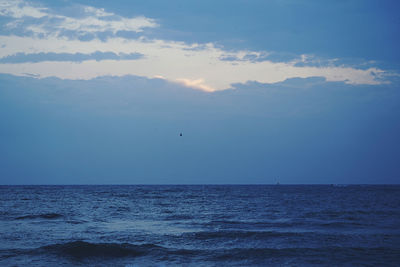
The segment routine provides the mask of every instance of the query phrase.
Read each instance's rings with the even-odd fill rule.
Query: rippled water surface
[[[400,266],[400,186],[227,186],[196,185],[192,186],[0,186],[0,266],[202,266],[308,266],[316,265],[339,266]]]

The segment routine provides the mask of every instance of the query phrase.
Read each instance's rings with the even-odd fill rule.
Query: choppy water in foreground
[[[224,186],[191,186],[0,186],[0,266],[181,266],[289,266],[316,265],[339,266],[348,265],[365,266],[400,266],[400,186],[348,186],[344,187],[322,186]]]

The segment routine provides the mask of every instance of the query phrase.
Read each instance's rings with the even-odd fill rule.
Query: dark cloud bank
[[[103,52],[97,51],[89,54],[77,53],[55,53],[51,52],[47,53],[34,53],[28,54],[20,52],[13,55],[7,56],[0,59],[0,63],[28,63],[26,62],[34,63],[46,61],[63,61],[80,62],[88,60],[94,60],[98,61],[105,60],[133,60],[140,59],[144,57],[144,55],[140,53],[128,53],[130,54],[123,53]]]
[[[153,183],[274,183],[278,180],[282,183],[398,183],[400,172],[398,163],[400,147],[400,96],[398,83],[379,86],[356,86],[327,82],[319,78],[293,79],[277,84],[269,85],[252,82],[234,85],[235,89],[212,93],[206,93],[186,88],[157,79],[148,79],[132,76],[118,77],[103,77],[87,81],[62,80],[55,78],[40,79],[0,75],[0,184],[24,184]]]

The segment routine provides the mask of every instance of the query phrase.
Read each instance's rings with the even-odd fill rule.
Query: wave
[[[79,259],[88,258],[114,258],[137,257],[150,255],[152,257],[166,257],[170,255],[187,256],[197,254],[197,252],[193,250],[181,249],[171,249],[153,244],[146,244],[136,245],[128,243],[93,243],[82,241],[76,241],[62,244],[55,244],[42,247],[36,251],[40,253],[45,252],[56,254],[60,256],[75,258]]]
[[[177,249],[167,248],[153,244],[146,244],[136,245],[128,243],[92,243],[84,241],[74,241],[70,242],[57,244],[53,244],[33,249],[12,249],[0,250],[0,260],[3,259],[15,257],[22,255],[45,255],[47,254],[79,260],[94,258],[104,259],[127,258],[133,258],[137,257],[148,256],[151,258],[166,259],[170,256],[185,257],[197,256],[201,251],[185,249]]]
[[[55,244],[47,246],[42,247],[39,249],[49,252],[59,254],[63,256],[68,256],[76,258],[100,257],[113,258],[126,257],[130,256],[133,257],[145,255],[149,253],[153,250],[160,248],[157,246],[152,244],[138,245],[134,245],[127,243],[120,244],[116,243],[91,243],[83,241],[75,241],[71,242],[62,244]]]
[[[34,219],[40,218],[43,219],[53,219],[62,218],[63,216],[63,215],[56,213],[45,213],[43,214],[27,215],[14,218],[17,220]]]
[[[79,224],[83,224],[89,222],[86,220],[66,220],[65,222],[69,224],[75,224],[73,225]]]
[[[318,224],[323,227],[332,228],[341,228],[352,227],[356,226],[357,227],[364,226],[365,224],[359,222],[349,221],[332,221],[330,222],[322,223]]]
[[[240,248],[216,251],[210,256],[208,260],[216,262],[231,262],[242,263],[247,266],[252,265],[260,265],[264,266],[273,265],[305,266],[312,265],[322,265],[330,266],[334,262],[337,266],[346,265],[364,265],[356,263],[364,263],[366,262],[372,266],[382,265],[382,260],[378,257],[385,255],[385,261],[390,262],[398,262],[399,258],[399,250],[379,247],[375,248],[343,247],[324,247],[322,248]]]
[[[191,233],[183,234],[197,240],[221,239],[236,239],[234,238],[241,239],[248,238],[264,240],[270,238],[281,238],[279,237],[285,238],[302,235],[300,233],[292,232],[287,232],[265,231],[247,231],[225,230],[220,231],[206,231]]]
[[[337,261],[342,261],[342,263],[357,262],[357,260],[370,262],[371,263],[380,261],[379,259],[382,255],[386,255],[386,260],[393,262],[397,262],[400,258],[400,249],[387,248],[383,247],[368,248],[360,247],[324,247],[320,248],[240,248],[216,251],[212,260],[223,261],[236,261],[247,260],[264,262],[267,260],[280,258],[289,259],[295,259],[297,263],[303,261],[306,265],[311,264],[331,264],[333,260]],[[334,255],[340,255],[339,259]]]
[[[225,227],[230,227],[247,229],[251,228],[252,229],[258,229],[274,227],[286,228],[290,228],[296,226],[301,226],[305,225],[305,222],[297,221],[298,222],[292,221],[259,221],[246,221],[224,220],[213,220],[209,222],[209,224],[214,225]]]
[[[88,259],[107,260],[119,258],[127,258],[144,257],[150,260],[180,262],[178,261],[197,260],[205,262],[242,262],[246,265],[259,264],[271,262],[276,264],[280,260],[289,260],[297,263],[312,264],[329,264],[334,260],[338,263],[347,263],[351,262],[356,263],[358,259],[372,263],[379,263],[379,257],[385,254],[385,259],[391,262],[398,262],[400,253],[400,249],[396,249],[383,247],[367,248],[359,247],[332,247],[310,248],[241,248],[219,249],[192,250],[167,248],[153,244],[134,245],[129,243],[91,243],[83,241],[76,241],[60,244],[54,244],[30,250],[0,250],[0,260],[21,255],[39,255],[52,254],[72,260],[83,260]],[[335,255],[340,255],[340,258],[336,258]]]
[[[194,218],[192,215],[177,214],[173,214],[173,215],[168,216],[164,219],[168,221],[177,220],[177,221],[184,220],[190,220]]]

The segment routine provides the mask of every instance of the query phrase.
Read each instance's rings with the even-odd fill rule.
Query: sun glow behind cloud
[[[304,78],[318,76],[323,77],[328,81],[343,81],[350,84],[377,84],[384,83],[385,71],[373,67],[361,69],[342,65],[338,66],[331,64],[320,66],[316,66],[298,63],[306,63],[308,56],[300,55],[297,59],[287,62],[279,62],[268,60],[268,51],[259,52],[243,50],[237,51],[227,51],[211,43],[205,44],[189,44],[182,42],[158,39],[152,39],[142,36],[135,38],[125,38],[117,36],[118,32],[125,31],[139,33],[145,32],[149,28],[154,28],[159,26],[153,19],[142,16],[131,18],[122,17],[99,8],[84,6],[78,7],[83,10],[83,15],[79,17],[71,17],[60,14],[55,14],[47,8],[20,1],[0,1],[0,15],[13,19],[5,27],[18,30],[23,34],[15,35],[0,35],[0,57],[5,58],[24,53],[28,56],[32,54],[45,53],[92,54],[98,51],[102,53],[127,54],[139,54],[144,56],[133,60],[104,59],[99,61],[91,59],[74,62],[70,60],[48,61],[44,56],[42,61],[18,63],[6,63],[0,64],[0,72],[23,76],[27,73],[41,77],[48,77],[52,76],[69,79],[91,79],[99,76],[110,75],[116,76],[135,75],[150,78],[157,76],[172,82],[176,82],[191,88],[203,90],[208,92],[230,88],[232,84],[254,81],[261,83],[276,83],[290,78],[299,77]],[[107,38],[99,39],[100,33],[107,33]],[[79,38],[88,37],[83,41]],[[24,24],[28,19],[29,25]]]

